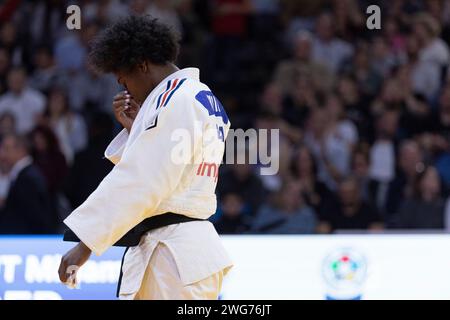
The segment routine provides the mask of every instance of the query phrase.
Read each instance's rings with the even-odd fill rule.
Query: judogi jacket
[[[199,70],[195,68],[186,68],[173,73],[161,82],[148,96],[142,105],[129,133],[125,129],[118,134],[106,149],[105,156],[116,165],[83,204],[71,213],[64,222],[96,255],[100,255],[131,229],[146,218],[170,212],[207,220],[216,210],[215,190],[219,168],[224,152],[224,142],[230,126],[230,122],[222,106],[207,86],[199,81]],[[121,290],[121,295],[137,291],[154,248],[161,242],[168,246],[175,259],[183,283],[188,284],[201,280],[216,272],[229,269],[232,264],[212,224],[207,221],[195,221],[161,228],[150,232],[142,238],[139,246],[130,248],[125,257]]]

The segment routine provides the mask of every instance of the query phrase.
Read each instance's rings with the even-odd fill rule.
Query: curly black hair
[[[100,72],[107,73],[121,71],[132,71],[136,66],[145,61],[148,61],[154,64],[161,65],[174,62],[177,57],[179,49],[179,36],[170,27],[149,16],[136,16],[132,15],[118,21],[103,31],[91,42],[90,47],[89,61],[92,66]]]

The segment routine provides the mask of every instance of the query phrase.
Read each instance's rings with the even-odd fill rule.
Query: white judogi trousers
[[[149,232],[143,236],[139,245],[128,250],[125,256],[122,268],[123,274],[118,298],[125,300],[166,300],[218,299],[221,290],[223,278],[232,265],[224,251],[218,236],[210,222],[188,222],[160,228]]]
[[[155,249],[149,263],[139,290],[135,295],[120,295],[120,299],[126,300],[131,298],[137,300],[217,300],[221,289],[223,277],[223,272],[221,271],[214,274],[205,279],[199,281],[189,285],[185,285],[181,282],[180,277],[176,263],[168,247],[163,244],[159,244]]]

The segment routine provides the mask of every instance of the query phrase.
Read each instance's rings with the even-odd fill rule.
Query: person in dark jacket
[[[404,200],[394,221],[394,227],[405,229],[444,229],[445,200],[442,196],[441,182],[437,171],[435,167],[429,166],[423,172],[419,174],[415,185],[412,197]]]
[[[222,200],[220,206],[221,215],[219,219],[215,224],[216,229],[219,234],[241,234],[245,232],[249,229],[250,225],[249,216],[243,212],[244,208],[244,203],[242,198],[240,195],[233,193],[229,193],[222,196]]]
[[[27,141],[23,137],[13,134],[9,134],[3,137],[0,147],[0,156],[5,164],[9,167],[10,185],[8,194],[4,206],[0,212],[0,234],[42,234],[55,233],[57,222],[51,211],[50,203],[50,199],[45,179],[33,162],[29,152]]]

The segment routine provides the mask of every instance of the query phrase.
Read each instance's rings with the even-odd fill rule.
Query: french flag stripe
[[[166,99],[170,92],[174,90],[175,89],[179,79],[175,79],[172,85],[171,86],[170,90],[166,91],[163,96],[161,103],[161,106],[164,106]]]
[[[163,105],[163,107],[167,105],[169,101],[172,96],[178,89],[183,83],[183,82],[187,79],[185,78],[181,80],[178,84],[174,90],[172,90],[167,98],[167,99]]]
[[[169,80],[167,84],[166,90],[162,93],[159,96],[157,101],[157,105],[156,109],[158,109],[160,107],[160,103],[161,99],[165,92],[166,93],[169,89],[171,84],[171,80]]]

